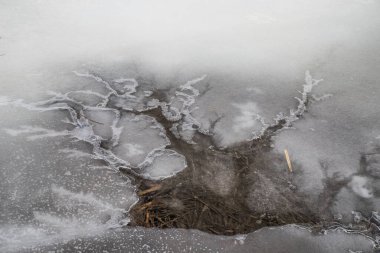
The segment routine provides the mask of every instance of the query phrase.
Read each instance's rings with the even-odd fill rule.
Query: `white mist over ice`
[[[303,1],[299,0],[177,1],[133,0],[129,1],[43,0],[0,0],[0,156],[1,166],[0,249],[13,250],[104,233],[111,226],[125,226],[126,212],[137,199],[132,184],[113,169],[118,165],[133,166],[145,177],[156,179],[174,175],[187,166],[182,155],[166,148],[169,144],[164,132],[153,118],[125,113],[104,106],[109,102],[127,111],[159,107],[168,119],[172,117],[181,121],[172,128],[173,134],[192,144],[195,131],[213,135],[216,146],[225,147],[260,136],[265,128],[286,117],[292,129],[283,130],[275,137],[274,152],[281,153],[288,148],[294,166],[294,176],[298,189],[316,201],[327,179],[348,180],[347,185],[338,191],[333,209],[349,221],[353,211],[363,212],[380,211],[379,181],[380,127],[380,59],[380,2],[372,0]],[[149,98],[155,88],[168,92],[165,102]],[[147,86],[138,80],[142,76],[149,76],[156,87]],[[100,141],[108,141],[112,151],[107,151],[100,146]],[[315,96],[305,108],[305,93]],[[297,121],[295,115],[304,111],[302,119]],[[309,90],[322,77],[323,82]]]

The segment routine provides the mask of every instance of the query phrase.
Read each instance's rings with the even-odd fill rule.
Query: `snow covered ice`
[[[127,1],[43,0],[21,1],[2,0],[0,7],[0,252],[58,251],[191,252],[374,252],[380,243],[380,71],[379,2],[372,0],[302,1],[298,0],[178,1]],[[187,227],[178,225],[166,230],[134,227],[135,211],[166,191],[165,204],[188,215],[186,200],[177,198],[183,194],[194,194],[198,209],[190,210],[198,219]],[[215,227],[205,232],[181,228],[198,228],[208,214],[220,215],[224,208],[206,203],[207,194],[222,203],[227,211],[237,200],[255,220],[255,229],[218,232]],[[294,168],[290,174],[283,155],[286,148]],[[157,186],[163,187],[154,196],[141,193]],[[285,220],[298,212],[302,225]],[[223,226],[239,221],[240,217],[225,217]],[[152,225],[149,215],[143,219],[146,226]]]

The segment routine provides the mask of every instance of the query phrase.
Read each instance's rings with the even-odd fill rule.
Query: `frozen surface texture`
[[[305,229],[293,226],[287,226],[280,228],[266,228],[247,235],[239,235],[228,237],[211,235],[192,230],[160,230],[130,229],[123,231],[109,231],[102,235],[88,240],[72,240],[66,243],[61,243],[46,247],[37,247],[33,249],[45,251],[52,250],[64,250],[68,251],[79,250],[83,252],[90,252],[106,250],[111,250],[114,252],[182,252],[229,252],[246,253],[274,252],[285,253],[290,251],[296,253],[307,252],[316,253],[323,252],[327,253],[350,252],[372,252],[373,244],[369,239],[359,235],[347,234],[341,230],[331,231],[325,235],[313,235]]]
[[[0,252],[64,250],[72,251],[171,252],[371,252],[380,237],[380,71],[380,2],[372,0],[303,1],[299,0],[178,1],[120,0],[16,1],[2,0],[0,7]],[[143,201],[153,201],[155,195],[165,194],[164,200],[183,214],[195,217],[193,228],[215,210],[200,201],[210,196],[224,207],[245,207],[244,213],[258,220],[254,228],[265,227],[258,231],[230,237],[205,234],[195,230],[127,228],[133,208]],[[305,226],[313,227],[314,234],[295,225],[267,228],[267,218],[279,213],[291,221],[292,211],[309,212]],[[196,209],[185,212],[186,199],[168,201],[165,197],[193,195],[201,213],[195,218]],[[161,186],[160,191],[143,195],[140,190]],[[291,173],[283,154],[288,151],[292,165]],[[147,227],[152,223],[147,211],[142,221]],[[222,217],[224,227],[235,217]],[[219,234],[233,234],[237,231],[223,231]]]

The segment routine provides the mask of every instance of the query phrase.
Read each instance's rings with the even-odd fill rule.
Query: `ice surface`
[[[193,117],[192,112],[197,109],[194,105],[196,101],[196,99],[200,94],[199,90],[192,86],[198,83],[203,81],[206,77],[206,75],[201,76],[201,77],[188,81],[184,84],[180,85],[175,92],[175,94],[168,103],[163,102],[160,105],[163,115],[170,121],[176,122],[172,127],[171,131],[178,137],[186,142],[194,144],[193,139],[194,133],[197,131],[208,134],[208,129],[203,128],[201,124]]]
[[[68,93],[68,97],[82,104],[90,106],[95,106],[101,104],[104,99],[104,95],[88,90],[89,91],[75,91]]]
[[[91,156],[92,150],[88,144],[68,138],[68,132],[49,131],[41,127],[26,127],[11,131],[13,122],[9,121],[2,126],[7,125],[8,129],[2,130],[1,143],[8,143],[8,145],[1,145],[1,159],[2,163],[1,178],[5,179],[0,183],[1,195],[1,215],[0,244],[1,251],[7,252],[12,249],[19,250],[23,247],[29,247],[40,244],[48,244],[63,240],[68,240],[81,236],[88,236],[98,234],[111,227],[122,226],[127,218],[125,211],[137,200],[133,186],[109,167],[94,168],[101,165],[100,161]],[[44,120],[48,122],[46,127],[60,126],[61,114],[39,113],[38,118],[41,125],[45,125]],[[19,108],[11,112],[22,114]]]
[[[177,152],[170,150],[161,150],[152,154],[148,159],[142,166],[142,173],[145,177],[156,180],[161,179],[172,176],[181,171],[186,167],[186,161],[184,156],[177,153]]]
[[[351,181],[349,185],[353,192],[360,197],[365,198],[373,198],[373,190],[371,186],[369,184],[369,178],[358,176],[353,176]]]
[[[141,112],[158,107],[172,124],[170,128],[173,135],[195,146],[195,132],[210,136],[214,145],[223,149],[250,139],[259,138],[265,129],[282,119],[287,121],[286,128],[275,134],[273,156],[282,157],[284,149],[288,149],[294,168],[292,182],[296,191],[305,195],[305,202],[317,204],[323,196],[331,200],[327,209],[348,223],[367,218],[380,208],[380,159],[379,46],[380,4],[376,1],[342,0],[300,1],[181,1],[168,0],[164,2],[83,0],[53,1],[1,1],[0,6],[0,120],[0,175],[0,250],[26,250],[44,242],[47,251],[56,247],[70,250],[120,250],[193,251],[260,252],[266,251],[305,252],[328,252],[371,251],[371,243],[363,236],[333,230],[322,236],[312,235],[307,231],[293,227],[268,229],[235,238],[217,237],[184,230],[163,231],[139,229],[112,231],[108,228],[124,226],[128,219],[126,212],[137,199],[130,181],[115,170],[120,166],[129,168],[147,178],[156,179],[175,175],[186,166],[183,155],[168,149],[170,144],[161,125],[150,116],[142,116]],[[221,196],[227,195],[234,186],[232,178],[237,175],[228,172],[228,166],[214,162],[223,169],[211,172],[209,187]],[[286,162],[279,157],[278,168],[279,173],[286,173]],[[252,197],[259,190],[271,195],[269,183],[266,188],[252,188]]]
[[[308,112],[302,120],[294,123],[296,129],[282,132],[276,139],[276,148],[279,153],[288,148],[292,159],[301,165],[300,170],[302,177],[297,181],[301,190],[316,198],[324,189],[323,179],[332,178],[337,182],[346,180],[347,184],[342,187],[340,193],[334,198],[338,204],[333,208],[337,213],[342,213],[347,218],[351,217],[351,210],[359,210],[368,214],[372,210],[378,210],[380,202],[379,196],[375,189],[379,182],[376,176],[376,156],[379,152],[377,138],[379,130],[380,118],[376,116],[380,108],[377,101],[379,73],[371,71],[372,67],[357,68],[357,64],[364,65],[369,61],[378,61],[373,58],[378,57],[372,43],[367,40],[350,46],[349,54],[344,48],[337,51],[334,57],[317,71],[323,74],[324,82],[315,89],[321,93],[333,93],[332,97],[312,104]],[[344,72],[348,75],[338,75]],[[369,48],[364,50],[365,46]]]
[[[238,111],[237,115],[233,117],[231,122],[232,126],[232,131],[226,131],[226,128],[217,128],[216,134],[221,136],[222,140],[219,145],[222,146],[227,146],[235,143],[241,141],[252,139],[255,133],[260,134],[262,129],[266,127],[266,123],[261,121],[260,111],[257,105],[253,102],[249,102],[241,104],[233,103],[232,106],[239,110]]]
[[[122,128],[122,131],[120,135],[119,144],[113,148],[113,152],[120,158],[129,162],[132,166],[139,167],[144,161],[148,154],[154,151],[163,149],[170,143],[167,137],[166,137],[164,129],[158,124],[154,118],[144,115],[125,114],[121,118],[117,126]]]
[[[72,240],[66,243],[62,243],[47,247],[38,247],[34,249],[43,251],[54,250],[64,250],[68,251],[77,250],[92,252],[96,251],[109,250],[116,252],[227,252],[277,252],[281,253],[290,252],[300,253],[305,251],[313,253],[322,252],[330,253],[347,252],[372,252],[373,246],[373,242],[361,235],[355,234],[348,234],[341,230],[330,231],[323,235],[314,235],[307,230],[294,226],[287,226],[278,228],[265,228],[247,235],[240,235],[228,237],[224,236],[216,236],[192,230],[150,230],[139,228],[115,231],[109,231],[103,235],[85,240]]]
[[[83,111],[83,115],[88,119],[93,126],[93,130],[95,134],[101,137],[105,140],[111,140],[116,135],[118,130],[116,129],[116,125],[119,119],[119,113],[117,110],[107,109],[101,109],[94,108],[90,109],[87,109]],[[115,134],[113,130],[117,130]]]
[[[137,81],[135,79],[127,78],[121,78],[113,80],[113,85],[114,90],[116,90],[119,95],[129,96],[133,96],[131,95],[136,92],[136,88],[138,85]]]

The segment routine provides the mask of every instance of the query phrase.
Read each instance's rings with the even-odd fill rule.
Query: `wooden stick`
[[[154,185],[154,186],[150,188],[145,190],[138,193],[139,196],[142,196],[147,194],[158,190],[161,189],[161,185]]]
[[[284,150],[286,160],[287,162],[288,168],[290,173],[291,172],[292,174],[293,169],[292,171],[292,166],[291,162],[287,149]]]
[[[144,204],[139,207],[139,211],[143,211],[142,210],[147,208],[151,206],[153,204],[152,201],[150,202],[148,202]]]
[[[149,227],[150,215],[149,211],[146,212],[145,222],[148,227]]]

